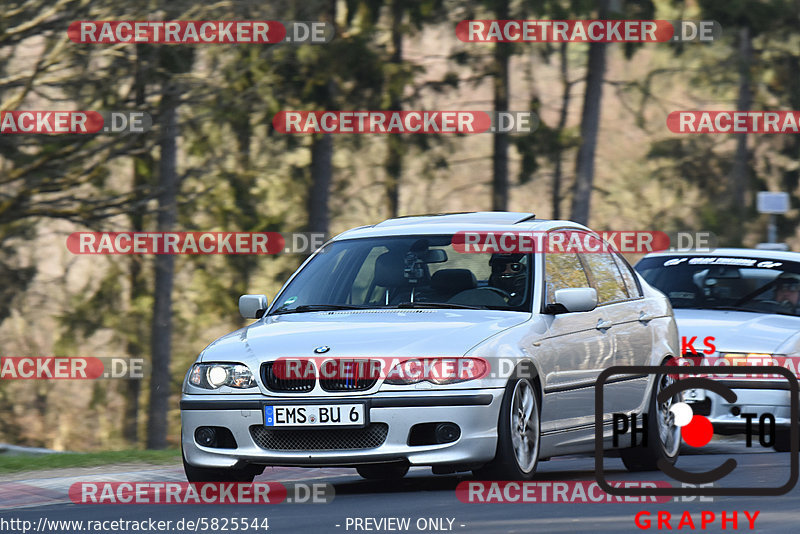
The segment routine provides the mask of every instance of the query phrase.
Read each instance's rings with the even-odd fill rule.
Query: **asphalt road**
[[[365,482],[351,469],[304,470],[285,468],[281,470],[269,470],[256,480],[333,484],[335,498],[328,504],[222,505],[138,505],[114,504],[92,505],[58,504],[0,511],[0,532],[23,532],[13,520],[30,521],[37,526],[40,516],[50,520],[142,520],[167,521],[233,518],[259,519],[259,529],[248,528],[247,532],[265,532],[263,519],[268,518],[269,533],[426,532],[484,533],[491,532],[638,532],[658,529],[658,512],[669,512],[671,530],[692,531],[683,514],[688,511],[695,531],[712,532],[751,531],[744,510],[752,515],[758,511],[753,531],[782,533],[799,531],[800,486],[787,494],[775,497],[715,497],[711,503],[697,497],[687,502],[676,498],[666,503],[581,503],[559,504],[531,503],[465,503],[458,500],[455,489],[459,482],[473,480],[468,476],[433,476],[428,469],[413,469],[402,481],[390,483]],[[732,456],[738,463],[736,471],[717,483],[718,487],[765,487],[783,485],[789,478],[789,453],[777,453],[755,448],[745,452],[744,443],[734,440],[720,442],[715,441],[706,448],[709,453],[681,455],[678,466],[686,470],[700,471],[713,468]],[[536,481],[594,481],[594,458],[569,456],[540,463]],[[610,479],[632,481],[669,480],[657,473],[627,473],[619,459],[608,458],[605,468]],[[633,518],[640,512],[650,512],[650,529],[638,528]],[[214,530],[209,524],[208,528],[197,527],[200,532],[223,532],[219,522]],[[167,532],[192,532],[196,530],[172,526]],[[701,529],[701,520],[710,518],[709,512],[714,513],[714,520]],[[74,528],[50,529],[44,532],[77,532]],[[723,511],[729,520],[723,531],[720,519]],[[409,518],[407,525],[388,518]],[[737,529],[732,522],[733,512],[737,512]],[[644,514],[640,524],[646,525]],[[123,532],[109,529],[103,532]],[[234,531],[231,523],[227,531]]]

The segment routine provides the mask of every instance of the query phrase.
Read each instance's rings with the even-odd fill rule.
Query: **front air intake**
[[[268,362],[263,364],[261,370],[262,378],[263,382],[267,389],[274,392],[295,393],[304,393],[313,391],[316,379],[315,376],[301,376],[295,377],[291,375],[295,374],[287,371],[287,361],[279,361],[277,362]]]

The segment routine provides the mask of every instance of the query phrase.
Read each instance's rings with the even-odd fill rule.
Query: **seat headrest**
[[[431,285],[433,289],[440,293],[453,295],[465,290],[477,288],[477,280],[473,273],[467,269],[442,269],[435,272],[431,278]]]
[[[404,275],[405,264],[404,261],[405,256],[401,253],[389,251],[382,254],[376,259],[375,268],[374,284],[381,287],[401,287],[409,284]]]

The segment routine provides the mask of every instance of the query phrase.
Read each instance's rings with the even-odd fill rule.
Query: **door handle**
[[[644,311],[640,311],[638,321],[644,323],[645,325],[655,318],[656,317],[648,314]]]
[[[596,326],[596,329],[601,330],[606,330],[612,327],[613,323],[613,322],[609,320],[599,319]]]

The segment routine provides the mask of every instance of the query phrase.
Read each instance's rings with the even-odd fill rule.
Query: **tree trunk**
[[[588,225],[590,213],[590,205],[594,176],[595,155],[599,128],[604,74],[606,66],[606,43],[592,42],[589,47],[587,73],[581,123],[581,144],[578,151],[576,162],[576,177],[572,202],[571,219],[576,222]],[[599,4],[599,20],[608,18],[609,0],[601,0]]]
[[[392,11],[391,36],[393,50],[389,62],[393,67],[392,71],[393,75],[389,77],[389,111],[402,111],[402,99],[405,85],[398,81],[404,75],[400,71],[403,53],[403,39],[402,28],[404,0],[392,0]],[[387,155],[385,163],[386,175],[386,204],[388,217],[393,218],[399,216],[399,186],[402,175],[403,165],[403,139],[398,135],[389,135],[387,141]]]
[[[311,147],[311,187],[309,192],[307,208],[308,212],[308,231],[328,234],[329,222],[329,209],[328,205],[332,175],[333,138],[331,134],[323,134],[314,137]]]
[[[329,200],[333,169],[332,159],[333,155],[333,138],[331,134],[324,134],[313,137],[311,148],[311,184],[307,200],[308,220],[308,231],[328,234],[330,217]],[[333,80],[328,80],[325,93],[320,101],[328,109],[333,109],[337,87]],[[336,0],[328,0],[322,19],[334,25],[335,32],[338,36],[338,30],[336,26]]]
[[[562,138],[568,115],[571,85],[568,78],[568,64],[567,47],[568,43],[564,42],[560,44],[559,54],[560,58],[560,71],[562,79],[563,88],[562,93],[562,101],[556,133],[559,137],[556,144],[553,156],[554,164],[554,169],[551,198],[552,214],[552,219],[560,219],[560,213],[561,186],[563,170],[562,153],[563,153]]]
[[[261,213],[261,199],[252,194],[253,178],[251,155],[252,126],[249,115],[242,115],[232,120],[231,125],[235,133],[237,142],[237,171],[234,176],[230,178],[230,186],[233,192],[235,204],[237,208],[237,224],[239,230],[248,231],[256,231],[263,223],[263,213]],[[228,293],[232,302],[236,301],[240,295],[249,292],[252,275],[258,268],[261,259],[255,255],[227,255],[226,260],[230,268],[237,273],[237,279],[230,284]],[[250,321],[237,314],[236,319],[240,328],[251,322]],[[245,86],[249,91],[253,86],[252,76],[247,72]],[[242,52],[242,62],[247,60]]]
[[[144,319],[135,308],[136,301],[148,293],[142,271],[142,256],[131,254],[128,269],[130,284],[129,298],[133,308],[130,313],[132,332],[128,333],[128,340],[126,344],[126,352],[129,358],[141,358],[145,352],[144,344],[146,339],[143,325]],[[131,229],[136,232],[144,231],[145,189],[149,183],[152,175],[153,159],[149,153],[133,160],[133,186],[136,196],[136,201],[130,212]],[[132,446],[138,445],[139,401],[142,385],[142,379],[132,378],[124,381],[123,391],[124,403],[121,430],[123,438]],[[136,70],[134,76],[136,109],[140,109],[144,106],[146,98],[145,71],[147,60],[142,57],[146,54],[143,45],[137,45]]]
[[[747,133],[736,134],[736,149],[730,177],[730,195],[737,225],[741,223],[744,214],[745,204],[745,192],[748,185],[748,175],[749,153],[747,145]],[[752,95],[750,79],[750,69],[752,57],[752,42],[749,28],[745,26],[739,30],[739,51],[738,55],[739,65],[739,89],[737,103],[737,111],[749,111],[752,104]]]
[[[122,426],[121,430],[123,438],[129,445],[134,446],[138,445],[139,409],[139,399],[141,391],[142,382],[141,378],[131,378],[124,381],[123,392],[124,401]],[[137,296],[145,289],[140,271],[140,261],[135,259],[130,262],[131,298]],[[132,340],[127,341],[126,350],[129,358],[142,358],[143,348],[140,340]],[[137,331],[140,323],[137,319],[141,319],[137,314],[131,317],[137,320]]]
[[[174,255],[161,254],[155,257],[155,282],[151,345],[152,359],[147,436],[147,449],[164,449],[167,445],[167,413],[169,408],[171,375],[170,370],[172,324],[172,294],[174,279]],[[159,174],[157,231],[166,232],[174,229],[177,217],[178,178],[176,165],[177,159],[177,112],[178,94],[173,84],[167,81],[163,90],[160,111],[161,124]]]
[[[493,135],[493,164],[492,211],[506,211],[508,207],[509,186],[508,179],[508,156],[509,138],[507,133],[496,131]],[[511,53],[511,43],[495,43],[494,50],[494,108],[495,114],[508,111],[510,86],[509,79],[509,64]],[[497,0],[495,12],[497,20],[509,20],[509,0]]]
[[[800,139],[795,135],[783,137],[784,142],[780,152],[788,161],[800,161]],[[783,170],[780,185],[780,190],[790,192],[795,190],[800,184],[800,169],[793,166]],[[787,92],[789,99],[789,109],[795,110],[800,109],[800,79],[795,75],[788,83]],[[785,232],[794,233],[796,224],[792,217],[780,217],[778,223],[779,234]],[[794,55],[785,59],[789,72],[800,72],[800,58]],[[797,206],[797,197],[792,195],[790,201],[793,208]]]

